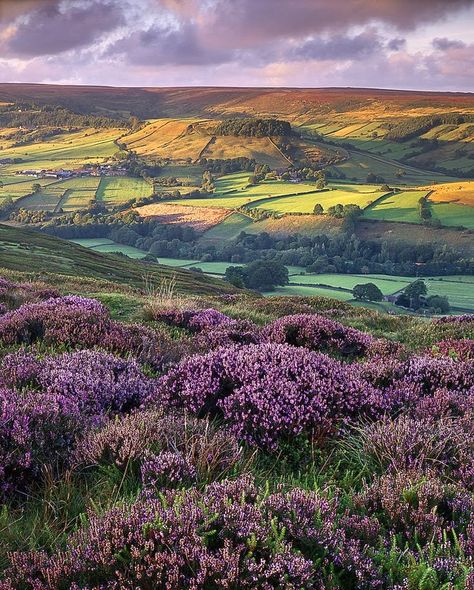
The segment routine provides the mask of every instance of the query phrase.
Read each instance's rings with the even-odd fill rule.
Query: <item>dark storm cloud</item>
[[[6,53],[17,56],[32,57],[42,55],[54,55],[72,49],[88,46],[99,38],[105,33],[114,29],[124,23],[124,17],[119,6],[114,2],[106,2],[97,0],[93,2],[85,2],[79,5],[69,5],[65,3],[42,2],[39,7],[27,13],[20,21],[16,21],[14,32],[8,39],[6,43]]]
[[[441,51],[445,51],[451,49],[462,49],[466,47],[464,42],[458,40],[454,40],[446,38],[435,38],[432,42],[432,46],[436,49]]]
[[[402,38],[394,38],[390,40],[389,40],[387,44],[387,48],[392,51],[399,51],[405,49],[406,45],[406,39]]]

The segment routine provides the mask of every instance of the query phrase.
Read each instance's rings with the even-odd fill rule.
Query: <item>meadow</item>
[[[363,215],[368,219],[379,219],[385,221],[390,221],[410,223],[420,223],[421,219],[418,210],[418,203],[419,199],[427,195],[429,191],[400,191],[387,196],[365,210]]]
[[[48,138],[40,142],[2,150],[2,158],[20,158],[21,162],[10,164],[5,168],[8,174],[25,169],[47,169],[76,168],[88,163],[102,162],[116,153],[118,149],[114,142],[125,131],[122,129],[82,129],[78,131],[66,132],[59,135]]]
[[[107,206],[111,206],[125,202],[133,198],[138,198],[149,196],[153,193],[153,188],[151,184],[140,178],[124,177],[102,177],[96,195],[96,200],[102,202]]]

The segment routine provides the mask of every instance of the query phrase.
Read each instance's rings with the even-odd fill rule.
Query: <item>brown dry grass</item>
[[[196,207],[185,205],[179,205],[163,203],[155,203],[134,209],[143,217],[155,219],[161,223],[172,224],[189,225],[198,231],[205,231],[209,229],[220,222],[229,215],[229,211],[225,209],[208,207],[204,208]]]
[[[267,164],[273,168],[286,167],[290,164],[281,154],[268,138],[244,137],[236,137],[226,136],[224,137],[216,137],[203,152],[203,157],[214,159],[223,159],[241,157],[253,158],[260,163]]]
[[[450,202],[472,206],[474,207],[474,181],[463,181],[459,182],[455,182],[424,187],[425,188],[433,191],[430,196],[430,200],[434,202]]]

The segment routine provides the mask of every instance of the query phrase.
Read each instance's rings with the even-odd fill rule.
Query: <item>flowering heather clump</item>
[[[91,347],[97,344],[106,331],[109,322],[108,311],[102,304],[95,300],[74,296],[68,296],[60,298],[50,299],[44,302],[24,305],[18,309],[8,313],[0,318],[0,341],[6,344],[31,344],[38,340],[43,340],[49,344],[67,344],[73,346]]]
[[[404,539],[415,547],[417,542],[424,543],[434,540],[439,543],[443,540],[443,531],[451,529],[454,521],[459,525],[466,524],[472,511],[473,503],[471,496],[461,488],[453,484],[444,483],[433,474],[420,472],[421,471],[400,471],[381,476],[359,494],[355,501],[356,506],[364,508],[371,515],[376,516],[389,531],[402,535]]]
[[[350,368],[324,355],[282,344],[262,344],[222,348],[202,356],[195,356],[184,360],[158,381],[157,390],[151,402],[183,407],[199,416],[222,416],[236,435],[247,442],[265,447],[276,447],[279,439],[297,436],[302,433],[314,436],[324,436],[327,432],[334,431],[340,423],[367,413],[376,413],[383,402],[375,389],[360,379]]]
[[[185,328],[195,332],[208,328],[224,325],[232,322],[233,320],[224,314],[214,309],[194,310],[188,310],[172,309],[170,310],[164,310],[154,315],[154,319],[176,327]]]
[[[200,420],[191,416],[167,414],[157,411],[141,411],[107,423],[99,429],[91,430],[78,444],[72,461],[78,466],[113,465],[122,470],[140,465],[147,453],[172,452],[179,453],[193,468],[199,481],[211,481],[222,476],[239,463],[242,457],[242,451],[235,437],[227,431],[218,428],[207,420]]]
[[[177,486],[186,482],[191,482],[195,480],[196,474],[194,467],[178,452],[162,451],[156,455],[152,454],[146,456],[141,466],[141,479],[146,487],[160,487],[164,486],[169,487]]]
[[[41,367],[41,362],[32,353],[20,350],[15,353],[8,354],[1,360],[0,377],[0,386],[12,388],[21,389],[34,384]]]
[[[58,394],[33,392],[22,395],[15,391],[7,389],[0,389],[0,498],[21,493],[30,485],[37,482],[44,466],[50,464],[58,467],[67,460],[69,450],[76,436],[87,424],[87,419],[79,412],[76,403]]]
[[[453,390],[466,390],[474,386],[474,362],[464,361],[457,361],[448,357],[434,358],[426,355],[413,357],[405,363],[403,369],[404,375],[403,380],[407,383],[416,385],[420,387],[425,395],[433,393],[436,389],[443,388],[447,388]]]
[[[259,339],[259,331],[257,326],[250,321],[242,320],[233,320],[230,322],[214,327],[204,329],[194,337],[192,344],[195,350],[204,352],[215,349],[222,346],[227,346],[235,344],[240,344],[245,345],[258,343]]]
[[[13,309],[26,302],[36,302],[60,296],[59,291],[41,283],[15,283],[0,276],[0,306],[4,307],[6,312],[9,309]]]
[[[401,416],[393,420],[389,418],[371,423],[360,429],[359,434],[360,441],[364,455],[368,459],[382,471],[391,470],[429,469],[444,474],[449,478],[453,476],[453,471],[457,469],[464,463],[470,463],[474,457],[474,444],[472,440],[472,433],[465,432],[458,420],[448,419],[419,418],[417,419],[406,416]]]
[[[459,360],[474,360],[474,340],[465,338],[457,340],[455,339],[450,339],[438,342],[427,352],[434,356],[447,356]]]
[[[20,344],[31,344],[41,340],[50,345],[64,345],[74,347],[89,348],[100,347],[123,355],[131,353],[142,362],[147,362],[158,367],[161,362],[161,352],[165,345],[163,337],[141,325],[125,325],[110,319],[107,308],[96,300],[73,296],[52,299],[39,303],[25,305],[0,317],[0,341],[7,345]]]
[[[436,319],[432,322],[435,324],[457,324],[470,323],[474,323],[474,314],[463,314],[465,315],[446,316]]]
[[[149,396],[153,386],[153,381],[144,375],[136,361],[117,358],[110,354],[92,351],[79,351],[48,358],[43,361],[37,377],[37,381],[40,387],[49,393],[63,396],[72,400],[84,415],[95,415],[100,416],[110,413],[123,413],[139,406],[144,399]]]
[[[325,588],[328,570],[337,588],[339,579],[353,582],[345,587],[378,588],[382,584],[375,566],[358,541],[348,538],[335,520],[335,503],[329,503],[314,492],[295,490],[287,494],[278,493],[268,497],[259,495],[255,486],[248,477],[212,485],[203,492],[189,490],[184,492],[168,491],[159,499],[147,498],[131,506],[118,507],[101,516],[90,515],[90,524],[72,535],[64,550],[49,557],[41,552],[11,555],[4,588],[16,588],[20,582],[23,589],[50,590],[58,588],[166,588],[172,590],[191,588],[195,590],[240,588],[264,590],[314,588]],[[313,564],[310,558],[317,558],[318,564]]]
[[[318,351],[324,351],[350,357],[364,356],[374,339],[369,335],[319,315],[300,314],[287,316],[278,319],[266,326],[262,331],[262,337],[264,341],[303,347]]]

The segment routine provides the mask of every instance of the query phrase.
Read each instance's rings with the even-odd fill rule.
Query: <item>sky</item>
[[[338,86],[474,92],[474,0],[0,0],[0,82],[20,82],[130,86],[260,86],[319,87]]]

